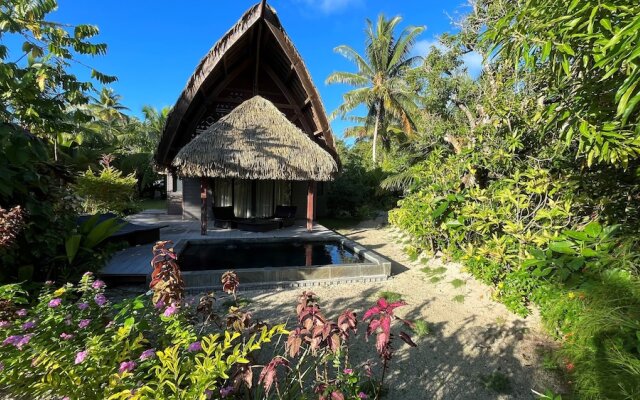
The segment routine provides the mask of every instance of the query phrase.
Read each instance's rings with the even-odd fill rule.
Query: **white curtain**
[[[252,181],[248,180],[244,180],[236,179],[234,182],[234,213],[235,217],[242,218],[251,218],[252,216],[251,210],[252,204]]]
[[[256,217],[260,218],[264,218],[273,216],[274,208],[273,199],[274,201],[274,181],[268,180],[259,180],[255,182],[256,186]]]
[[[291,181],[275,181],[275,205],[291,205]]]
[[[232,193],[233,195],[232,181],[229,179],[215,179],[213,188],[214,196],[214,206],[216,207],[233,206]]]

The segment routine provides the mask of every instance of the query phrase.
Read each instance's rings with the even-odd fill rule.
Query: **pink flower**
[[[197,352],[202,350],[201,342],[199,341],[198,341],[191,343],[188,347],[188,351],[191,352]]]
[[[27,314],[27,310],[25,309],[21,309],[17,311],[16,310],[16,315],[19,317],[25,317]]]
[[[102,307],[106,304],[107,300],[107,298],[102,294],[97,294],[94,298],[95,303],[99,306]]]
[[[136,367],[136,363],[133,361],[125,361],[120,364],[119,371],[121,373],[127,372],[131,372]]]
[[[155,357],[155,349],[149,349],[147,350],[146,350],[140,355],[139,360],[142,361]]]
[[[104,281],[100,280],[96,280],[91,286],[92,286],[92,288],[97,290],[102,288],[106,287],[106,285]]]
[[[52,308],[56,308],[60,306],[62,302],[63,301],[59,298],[53,298],[48,304],[49,307]]]
[[[220,389],[220,394],[223,398],[227,397],[233,393],[234,391],[234,390],[233,386],[228,386]]]
[[[93,276],[93,273],[90,271],[88,271],[83,274],[84,277],[88,277]]]
[[[61,399],[62,400],[69,400],[71,399],[67,396],[66,396]]]
[[[353,370],[349,368],[345,368],[343,371],[344,374],[351,375],[353,372]]]
[[[172,304],[168,307],[167,307],[163,314],[165,317],[169,317],[176,313],[178,309],[178,307],[174,304]]]
[[[88,354],[88,350],[83,350],[85,351],[81,351],[76,354],[75,363],[76,365],[84,362]]]
[[[64,340],[69,340],[73,338],[75,336],[72,334],[68,334],[64,332],[62,334],[61,332],[60,338]]]
[[[363,399],[368,399],[369,397],[366,393],[362,392],[359,392],[358,394],[358,398]]]
[[[22,330],[29,330],[35,327],[36,326],[36,322],[34,321],[27,321],[29,322],[25,322],[22,326]]]
[[[87,310],[85,309],[89,308],[89,304],[85,302],[81,303],[78,303],[77,305],[78,309],[83,310]]]
[[[7,328],[11,326],[11,322],[3,320],[1,321],[0,322],[0,328],[5,329],[3,328]]]
[[[79,321],[78,327],[82,329],[86,328],[91,322],[91,319],[83,319]]]
[[[165,307],[165,302],[162,300],[160,300],[153,306],[157,309],[161,309]]]

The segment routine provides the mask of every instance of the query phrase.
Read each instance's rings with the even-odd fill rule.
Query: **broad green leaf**
[[[592,238],[595,238],[599,236],[602,231],[602,226],[596,221],[592,221],[584,227],[583,231]]]
[[[67,238],[65,242],[65,248],[66,254],[69,264],[72,264],[78,252],[82,238],[81,234],[76,234]]]
[[[575,251],[572,246],[572,243],[568,241],[555,241],[549,243],[549,248],[553,251],[558,253],[567,254],[575,254]]]

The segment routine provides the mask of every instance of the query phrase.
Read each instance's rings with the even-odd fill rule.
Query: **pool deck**
[[[266,232],[250,232],[233,229],[223,229],[213,228],[208,230],[206,236],[200,235],[200,221],[184,219],[180,216],[168,215],[162,210],[147,210],[125,218],[130,222],[145,225],[166,225],[160,231],[160,240],[171,240],[175,244],[184,239],[194,240],[201,239],[241,239],[250,238],[254,239],[285,238],[323,238],[330,239],[338,236],[335,232],[315,223],[312,232],[306,232],[306,221],[300,220],[293,226]],[[136,277],[145,278],[151,271],[150,264],[153,244],[148,244],[128,248],[116,253],[99,273],[105,277]]]

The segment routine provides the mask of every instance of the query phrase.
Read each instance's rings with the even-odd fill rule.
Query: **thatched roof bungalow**
[[[337,172],[339,161],[325,111],[318,93],[300,56],[282,26],[274,10],[264,0],[249,9],[240,19],[213,47],[198,65],[168,117],[155,157],[156,164],[168,171],[167,180],[169,212],[203,220],[203,230],[212,206],[233,206],[236,217],[251,218],[269,217],[277,204],[298,205],[298,217],[306,217],[309,227],[317,212],[324,212],[323,187],[315,183],[330,181]]]

